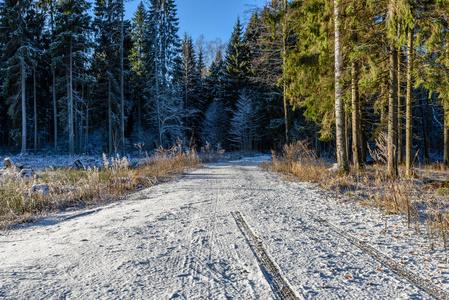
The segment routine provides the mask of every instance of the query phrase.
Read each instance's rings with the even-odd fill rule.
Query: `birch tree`
[[[334,9],[335,41],[335,109],[336,131],[336,147],[337,167],[340,174],[349,173],[349,165],[345,150],[345,132],[344,121],[345,117],[344,110],[344,106],[342,98],[342,85],[340,81],[342,73],[342,61],[340,41],[341,32],[340,31],[341,22],[340,9],[340,0],[334,0]]]

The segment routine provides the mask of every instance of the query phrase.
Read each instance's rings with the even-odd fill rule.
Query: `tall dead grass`
[[[182,142],[178,141],[176,145],[167,149],[159,147],[152,156],[147,156],[145,164],[138,167],[132,167],[127,158],[118,156],[109,158],[103,154],[104,167],[100,169],[96,168],[73,169],[69,168],[51,169],[39,172],[33,178],[22,178],[13,172],[4,174],[0,178],[0,228],[6,229],[11,226],[31,221],[50,212],[73,207],[89,207],[121,199],[128,193],[151,186],[161,180],[165,181],[189,168],[193,168],[200,164],[200,160],[194,148],[185,148]]]
[[[286,175],[294,175],[298,180],[305,181],[319,181],[326,169],[324,162],[318,159],[315,151],[311,147],[310,142],[304,141],[297,141],[297,142],[285,145],[281,153],[277,154],[273,150],[272,155],[272,162],[266,166],[271,170],[282,173]]]

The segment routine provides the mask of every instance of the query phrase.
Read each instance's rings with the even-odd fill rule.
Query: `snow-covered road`
[[[272,259],[279,267],[284,277],[299,297],[309,299],[421,299],[431,298],[424,291],[386,269],[368,254],[312,217],[329,211],[329,202],[306,183],[285,182],[258,167],[261,158],[251,158],[228,163],[212,164],[191,172],[179,179],[139,192],[128,199],[93,211],[89,214],[68,218],[64,215],[50,217],[30,226],[0,235],[0,298],[13,299],[277,299],[245,237],[230,213],[240,211],[255,235],[260,238]]]

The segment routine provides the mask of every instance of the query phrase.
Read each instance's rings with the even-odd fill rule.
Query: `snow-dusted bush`
[[[232,137],[231,140],[237,147],[246,152],[255,150],[257,141],[261,140],[260,127],[260,118],[252,97],[248,92],[242,92],[236,106],[236,110],[231,121],[231,128],[230,133]]]
[[[211,147],[219,150],[224,141],[226,137],[229,120],[229,112],[222,103],[218,100],[214,100],[209,106],[206,111],[204,120],[202,125],[203,130],[200,136],[203,144],[209,143]]]

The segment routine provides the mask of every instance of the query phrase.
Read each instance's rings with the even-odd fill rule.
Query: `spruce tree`
[[[249,78],[250,68],[250,62],[249,51],[243,31],[243,27],[240,21],[240,18],[238,18],[228,45],[225,58],[226,67],[226,71],[224,79],[225,89],[225,93],[224,98],[226,106],[233,110],[236,108],[236,103],[242,90],[249,87],[250,82]]]
[[[294,108],[305,107],[304,116],[317,123],[320,129],[320,138],[323,140],[330,140],[335,138],[333,130],[333,125],[335,121],[334,104],[335,90],[335,73],[333,57],[333,39],[329,39],[329,32],[333,33],[334,23],[328,21],[333,19],[333,5],[328,1],[323,0],[319,1],[312,0],[303,2],[294,9],[291,19],[293,28],[296,35],[296,42],[295,49],[291,51],[287,57],[285,71],[285,79],[287,82],[286,92],[293,105]]]
[[[55,38],[51,45],[51,50],[53,51],[54,63],[57,68],[63,68],[59,78],[59,83],[61,94],[65,94],[66,107],[62,111],[66,112],[67,120],[66,118],[68,137],[68,150],[70,155],[75,154],[75,115],[76,105],[79,99],[79,95],[75,88],[82,70],[85,68],[85,64],[87,57],[87,51],[89,47],[88,38],[90,26],[90,17],[88,13],[90,5],[88,2],[81,0],[67,0],[58,2],[57,11],[55,18]]]
[[[117,0],[96,0],[94,8],[95,18],[93,24],[96,40],[94,55],[94,72],[97,77],[95,92],[96,104],[94,104],[100,112],[104,119],[108,120],[107,124],[108,140],[108,153],[111,155],[114,150],[117,151],[117,140],[114,144],[114,135],[117,136],[120,132],[120,90],[121,68],[120,62],[121,44],[121,37],[120,33],[121,25],[120,2]],[[103,114],[107,111],[107,115]]]
[[[249,92],[243,91],[240,95],[236,105],[236,110],[231,120],[231,128],[229,133],[231,136],[231,141],[241,150],[247,153],[256,150],[256,144],[261,138],[259,130],[260,120],[260,116],[258,110],[255,106],[252,96]]]
[[[269,106],[276,106],[280,96],[283,110],[283,122],[284,142],[290,141],[290,127],[292,122],[290,118],[292,115],[290,104],[290,100],[286,91],[287,87],[286,72],[285,68],[287,67],[286,61],[288,56],[288,52],[293,48],[295,42],[290,19],[293,2],[284,0],[273,0],[266,4],[260,12],[254,13],[248,25],[246,34],[251,54],[252,71],[256,74],[255,78],[256,82],[260,82],[267,88],[266,92],[270,93],[267,97],[277,100]],[[272,114],[271,119],[279,118]],[[272,92],[276,94],[276,97],[271,96]],[[275,123],[280,123],[277,119]]]
[[[183,122],[183,126],[185,130],[185,137],[192,137],[196,139],[199,130],[200,122],[199,117],[203,107],[200,95],[201,83],[200,73],[198,69],[196,54],[194,50],[192,38],[186,33],[182,43],[182,50],[181,54],[182,60],[182,72],[179,83],[180,89],[180,95],[182,100]]]
[[[178,19],[176,15],[176,6],[173,0],[151,0],[148,13],[147,26],[147,30],[145,35],[144,50],[147,55],[145,62],[145,72],[147,77],[145,90],[148,98],[146,105],[147,114],[156,129],[157,139],[157,144],[162,145],[168,145],[174,142],[178,137],[182,137],[182,118],[181,103],[179,95],[179,89],[177,86],[181,73],[180,40],[178,34]]]
[[[144,51],[144,43],[145,33],[147,29],[146,21],[147,17],[147,12],[142,2],[140,2],[132,20],[131,27],[131,35],[133,46],[129,59],[130,61],[132,74],[131,83],[135,92],[133,94],[133,102],[137,113],[136,120],[136,126],[135,130],[139,137],[142,133],[142,128],[144,93],[142,93],[145,83],[145,66],[146,54]]]
[[[58,151],[58,118],[57,99],[56,94],[57,96],[56,85],[56,71],[55,66],[52,59],[51,63],[52,81],[52,88],[51,88],[53,107],[53,124],[54,146],[54,153],[56,154]],[[37,4],[50,18],[50,41],[53,42],[55,37],[55,24],[56,4],[57,0],[39,0]],[[54,52],[50,51],[50,56]]]
[[[4,62],[4,71],[5,81],[3,85],[3,91],[8,99],[9,108],[8,113],[13,121],[13,135],[21,136],[21,153],[26,155],[27,149],[27,105],[31,105],[26,102],[27,78],[31,70],[36,63],[37,49],[33,35],[37,33],[34,26],[43,22],[38,19],[31,0],[7,0],[0,3],[0,18],[1,30],[0,34],[2,41],[2,59]],[[17,117],[21,114],[21,134],[16,134],[19,122]]]

